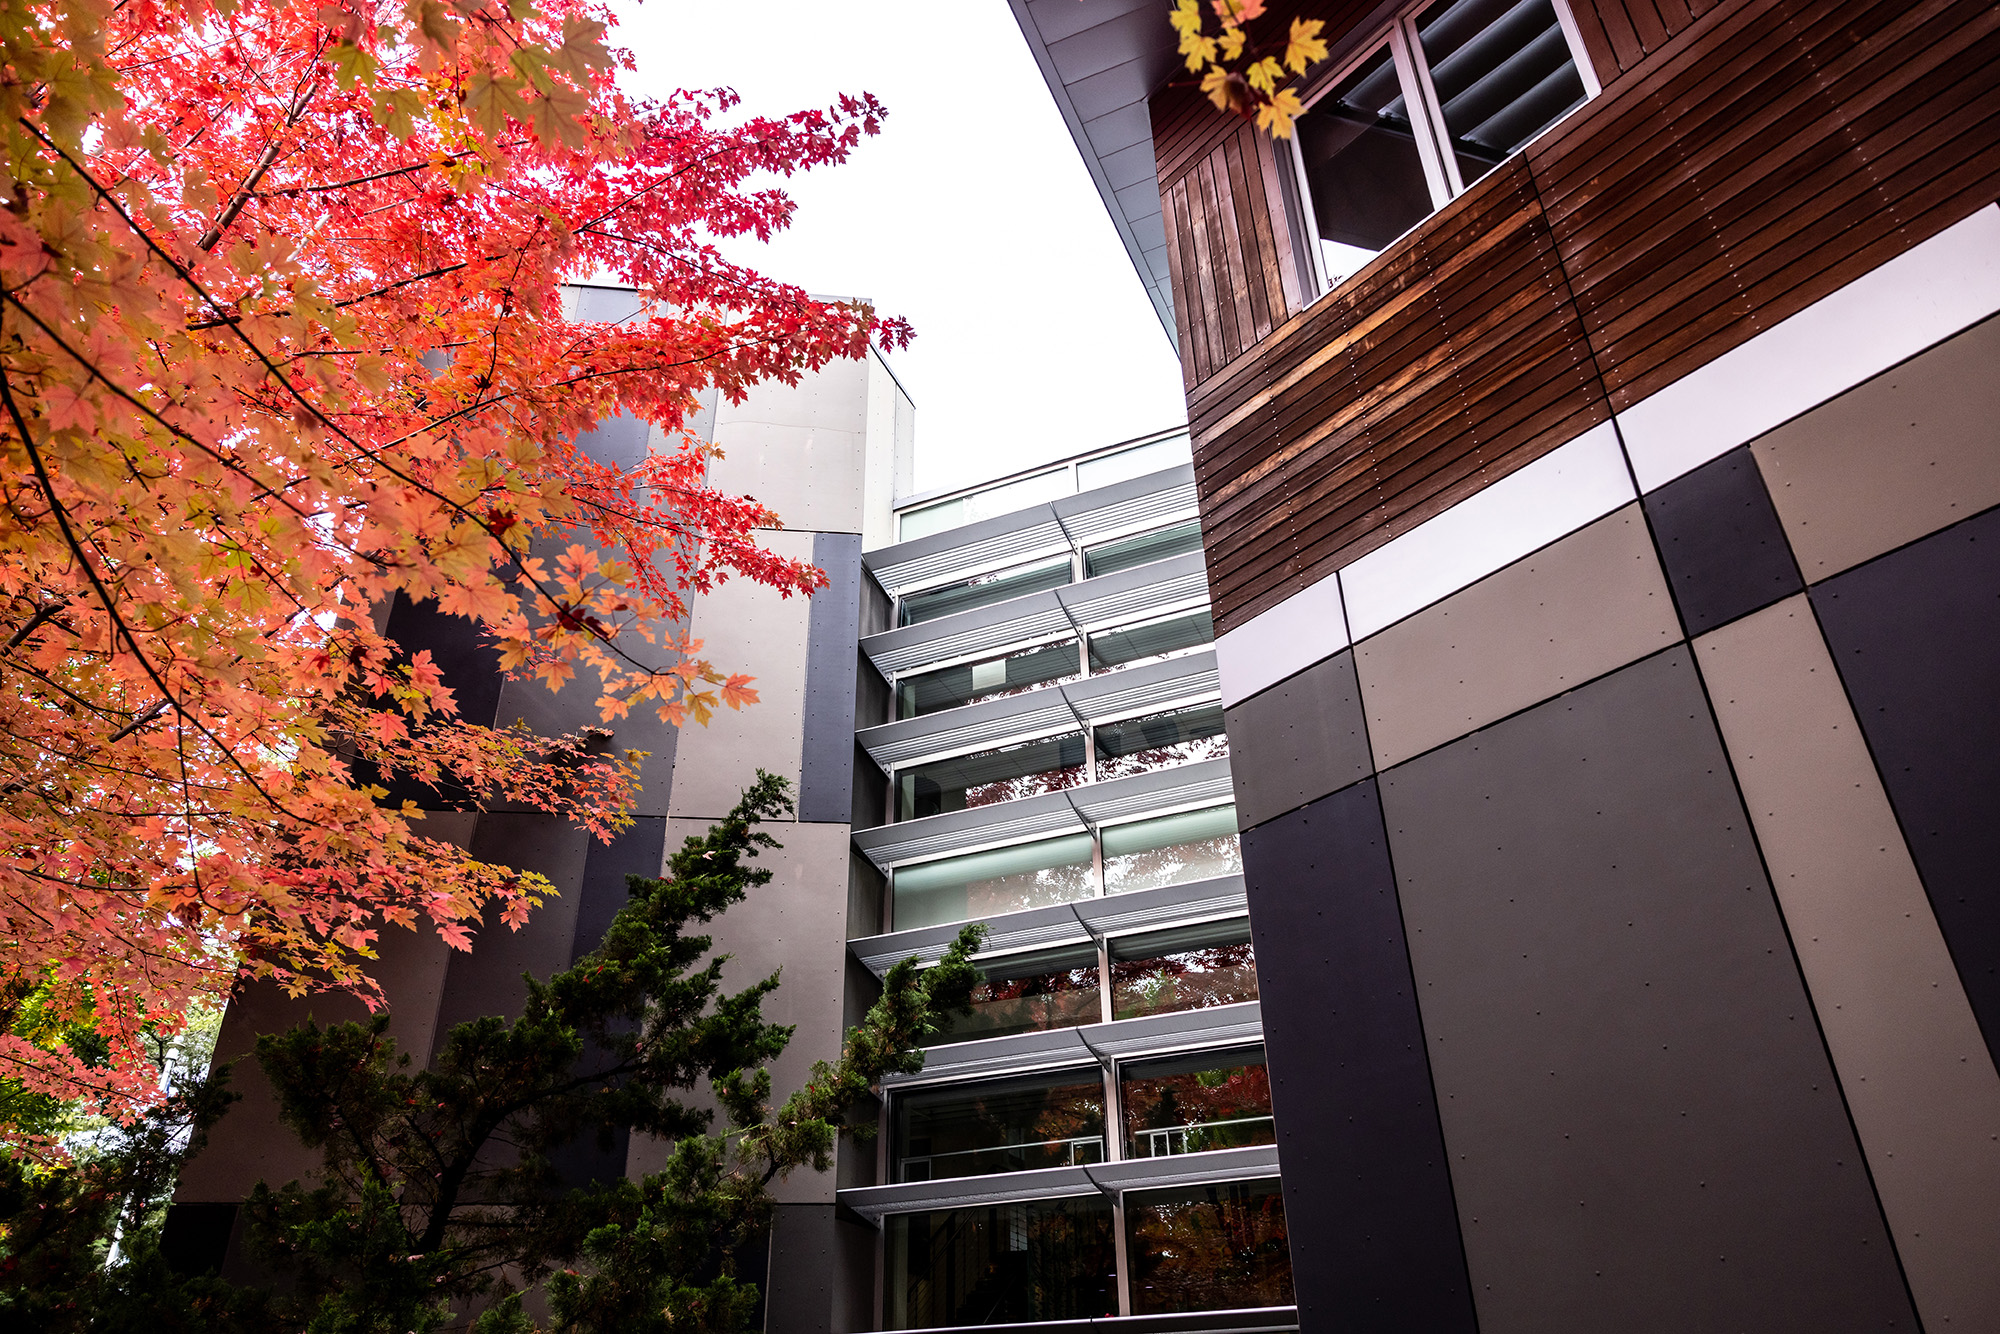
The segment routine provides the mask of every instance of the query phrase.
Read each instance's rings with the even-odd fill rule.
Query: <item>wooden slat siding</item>
[[[1260,225],[1270,236],[1271,252],[1277,268],[1277,300],[1272,313],[1274,328],[1304,305],[1305,276],[1300,267],[1301,258],[1295,248],[1293,228],[1288,217],[1284,174],[1291,171],[1291,156],[1288,148],[1279,156],[1280,142],[1253,132],[1249,140],[1254,147],[1265,207],[1256,211]]]
[[[1629,15],[1620,0],[1596,0],[1591,6],[1600,19],[1619,69],[1628,72],[1634,69],[1644,60],[1646,53]]]
[[[1189,321],[1186,294],[1189,290],[1191,263],[1183,261],[1182,248],[1187,234],[1183,190],[1178,187],[1162,196],[1162,210],[1167,240],[1166,246],[1177,344],[1179,351],[1184,391],[1191,395],[1197,382],[1192,330]]]
[[[1218,628],[1227,630],[1631,405],[2000,197],[2000,13],[1981,0],[1652,0],[1633,25],[1639,0],[1576,4],[1587,42],[1614,46],[1621,15],[1640,50],[1604,94],[1326,297],[1280,321],[1267,260],[1283,227],[1242,210],[1272,207],[1271,181],[1253,183],[1254,139],[1225,147],[1238,128],[1217,115],[1207,150],[1219,200],[1228,197],[1251,308],[1246,321],[1222,271],[1234,329],[1256,336],[1247,352],[1217,338],[1214,355],[1191,371],[1190,414]],[[1213,271],[1176,278],[1176,293],[1214,290]],[[1674,36],[1644,52],[1645,13]]]
[[[1254,346],[1260,335],[1256,329],[1242,238],[1237,226],[1239,192],[1229,170],[1226,140],[1203,163],[1202,170],[1215,184],[1216,209],[1212,219],[1212,230],[1227,280],[1226,290],[1218,295],[1218,303],[1225,312],[1225,356],[1232,359]]]
[[[1604,22],[1595,5],[1578,0],[1569,6],[1599,84],[1602,88],[1609,89],[1618,81],[1623,71],[1605,28]]]
[[[1195,171],[1183,183],[1191,250],[1193,280],[1188,287],[1189,319],[1197,355],[1197,378],[1204,378],[1223,358],[1219,312],[1214,309],[1215,267],[1201,178]]]

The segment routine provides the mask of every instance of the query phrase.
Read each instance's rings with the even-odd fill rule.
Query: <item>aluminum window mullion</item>
[[[1566,0],[1549,0],[1570,50],[1573,64],[1585,89],[1586,100],[1600,96],[1602,89],[1592,59],[1583,41],[1580,28]]]
[[[1423,130],[1414,139],[1433,199],[1433,212],[1442,208],[1464,189],[1451,154],[1442,149],[1450,140],[1443,127],[1443,119],[1415,31],[1414,12],[1400,16],[1390,33],[1390,49],[1414,128]]]
[[[1308,305],[1332,289],[1333,283],[1326,270],[1319,229],[1298,135],[1296,131],[1287,138],[1293,179],[1296,184],[1296,198],[1303,217],[1307,254],[1316,291]]]

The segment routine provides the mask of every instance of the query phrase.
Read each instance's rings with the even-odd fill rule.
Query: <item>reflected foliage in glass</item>
[[[1238,918],[1113,940],[1111,947],[1111,989],[1114,1020],[1160,1013],[1200,1009],[1257,1000],[1259,992],[1247,918]]]
[[[1241,859],[1234,805],[1224,805],[1108,827],[1102,831],[1105,887],[1107,893],[1120,893],[1241,872]]]
[[[1105,1161],[1104,1085],[1096,1067],[994,1082],[903,1094],[895,1096],[894,1180],[919,1181],[1083,1165]]]
[[[1036,687],[1080,678],[1078,642],[1070,639],[1017,650],[978,662],[966,663],[899,678],[897,683],[898,719],[908,719],[989,699],[1018,694]]]
[[[972,1015],[951,1017],[949,1032],[934,1041],[941,1044],[1067,1027],[1099,1022],[1101,1009],[1099,964],[1096,949],[1084,946],[1009,957],[981,965],[984,980],[972,990]]]
[[[1469,186],[1585,100],[1586,91],[1550,0],[1441,0],[1418,16],[1419,40],[1464,185]]]
[[[1084,553],[1086,577],[1095,577],[1203,549],[1199,520],[1190,521],[1087,548]]]
[[[1115,1243],[1110,1201],[1095,1196],[931,1212],[890,1218],[886,1224],[885,1324],[891,1330],[1106,1317],[1118,1313]]]
[[[1222,1050],[1126,1064],[1120,1067],[1120,1098],[1123,1114],[1127,1158],[1154,1158],[1275,1142],[1269,1080],[1262,1046]]]
[[[1071,582],[1073,570],[1069,556],[984,574],[963,582],[905,595],[900,606],[899,625],[907,626],[1025,595],[1065,585]]]
[[[1212,617],[1206,609],[1091,634],[1089,638],[1090,671],[1094,674],[1163,659],[1212,644],[1214,637]]]
[[[999,913],[1072,901],[1094,896],[1093,847],[1090,834],[1082,833],[896,868],[892,883],[893,917],[896,930],[983,918]]]
[[[1290,1252],[1279,1181],[1273,1179],[1127,1194],[1124,1199],[1133,1315],[1282,1306],[1294,1303]]]
[[[1112,722],[1095,728],[1097,779],[1102,780],[1139,774],[1202,760],[1226,757],[1229,753],[1222,706],[1218,703]]]
[[[1077,786],[1085,780],[1085,743],[1082,733],[1071,733],[901,768],[896,773],[897,820],[905,820],[983,806]]]

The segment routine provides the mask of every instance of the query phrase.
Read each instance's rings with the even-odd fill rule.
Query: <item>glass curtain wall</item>
[[[1214,639],[1213,623],[1209,609],[1196,610],[1093,633],[1089,637],[1089,667],[1093,675],[1125,667],[1158,661],[1210,645]]]
[[[1088,579],[1202,549],[1199,520],[1190,520],[1182,523],[1086,548],[1084,552],[1084,572]]]
[[[1077,641],[1072,638],[1015,650],[990,658],[901,677],[897,680],[897,718],[908,719],[995,698],[1018,694],[1035,687],[1078,679],[1082,675]]]
[[[1129,1158],[1155,1158],[1276,1142],[1264,1051],[1261,1045],[1126,1063],[1119,1068],[1119,1095],[1125,1134],[1124,1155]]]
[[[1211,807],[1107,827],[1101,831],[1105,893],[1120,893],[1239,873],[1242,869],[1234,804]]]
[[[965,581],[905,595],[900,604],[899,625],[907,626],[1069,584],[1073,573],[1071,557],[1065,556],[981,575]]]
[[[1125,1194],[1123,1199],[1130,1267],[1131,1307],[1134,1315],[1282,1306],[1294,1303],[1291,1261],[1279,1180],[1263,1180]]]
[[[1094,847],[1090,834],[1082,833],[896,868],[893,874],[893,929],[900,930],[983,918],[994,914],[1073,901],[1094,896]]]
[[[1098,1069],[1094,1067],[901,1095],[895,1098],[894,1177],[898,1181],[921,1181],[1083,1165],[1105,1161],[1104,1085]]]
[[[1229,751],[1222,707],[1219,703],[1137,717],[1095,727],[1096,777],[1099,781],[1150,772],[1202,760],[1226,757]]]
[[[1110,944],[1112,1018],[1119,1020],[1258,1000],[1258,983],[1247,917],[1233,919],[1114,939]]]
[[[1028,741],[896,770],[897,820],[905,820],[989,805],[1077,786],[1085,780],[1086,746],[1081,732]]]
[[[943,1044],[1096,1023],[1101,1019],[1100,964],[1096,949],[1088,945],[1006,957],[979,965],[983,980],[972,990],[970,1016],[950,1016],[948,1031],[934,1041]]]
[[[1111,1203],[1095,1193],[1086,1197],[937,1211],[893,1217],[886,1222],[885,1325],[891,1330],[1097,1318],[1118,1314],[1116,1244]]]

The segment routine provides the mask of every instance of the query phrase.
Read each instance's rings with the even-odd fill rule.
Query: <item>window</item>
[[[1120,1092],[1125,1138],[1124,1156],[1131,1159],[1161,1157],[1276,1142],[1269,1083],[1262,1046],[1197,1053],[1158,1060],[1125,1063],[1120,1068]]]
[[[1124,1200],[1131,1279],[1131,1311],[1135,1315],[1291,1305],[1294,1300],[1289,1247],[1279,1181],[1266,1180],[1128,1193]]]
[[[1105,892],[1116,893],[1180,883],[1241,872],[1241,862],[1234,805],[1222,805],[1109,827],[1102,830]]]
[[[899,626],[907,626],[1069,584],[1072,580],[1072,562],[1068,555],[981,575],[958,583],[905,595],[900,604]]]
[[[899,541],[907,541],[955,527],[1019,510],[1070,494],[1073,484],[1068,467],[1054,469],[904,512],[900,516]]]
[[[1084,549],[1084,574],[1088,579],[1202,549],[1200,525],[1197,519]]]
[[[1101,1163],[1105,1158],[1104,1083],[1097,1068],[1092,1068],[900,1095],[895,1098],[895,1180],[909,1182]]]
[[[1187,433],[1181,433],[1169,437],[1079,462],[1077,466],[1077,487],[1079,493],[1191,462],[1191,441]]]
[[[1212,618],[1207,608],[1183,613],[1091,634],[1089,638],[1089,663],[1092,674],[1164,659],[1211,644],[1214,638]]]
[[[908,719],[984,700],[1018,694],[1041,685],[1063,682],[1081,677],[1079,646],[1074,638],[1015,650],[994,657],[903,677],[897,680],[898,718]]]
[[[1085,1197],[929,1212],[891,1217],[886,1224],[885,1323],[890,1330],[1108,1317],[1118,1313],[1118,1282],[1111,1202],[1095,1194]]]
[[[995,914],[1094,897],[1093,844],[1090,834],[1081,833],[895,868],[892,879],[894,929],[900,930],[983,918]]]
[[[1099,726],[1093,730],[1096,750],[1096,779],[1103,780],[1140,774],[1192,762],[1228,756],[1229,751],[1222,706],[1218,703],[1134,718]]]
[[[1259,992],[1247,918],[1234,919],[1115,939],[1110,946],[1112,1018],[1121,1020],[1159,1013],[1190,1010],[1257,1000]]]
[[[897,820],[907,820],[1060,790],[1084,782],[1086,753],[1082,732],[1029,741],[896,770]]]
[[[1328,286],[1337,285],[1385,247],[1587,100],[1587,73],[1553,0],[1435,0],[1407,12],[1323,94],[1315,96],[1297,123],[1297,159],[1320,240],[1319,258]]]
[[[1097,1023],[1101,1013],[1099,956],[1093,947],[1079,946],[1005,957],[979,965],[984,980],[972,990],[970,1016],[950,1016],[950,1030],[936,1042],[949,1043]]]

